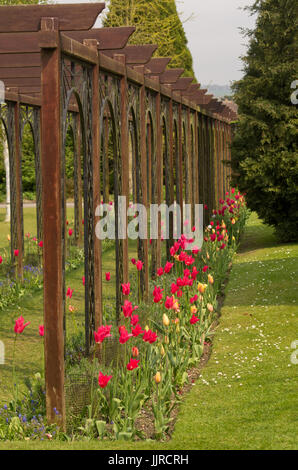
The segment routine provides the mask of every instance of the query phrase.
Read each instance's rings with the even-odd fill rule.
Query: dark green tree
[[[187,40],[183,26],[178,14],[175,0],[110,0],[107,5],[109,9],[102,24],[106,27],[127,26],[135,26],[137,31],[131,36],[130,44],[157,44],[158,48],[155,55],[160,56],[172,57],[169,67],[177,67],[186,69],[184,75],[194,77],[192,57],[187,45]]]
[[[297,240],[298,226],[298,202],[297,193],[298,173],[297,150],[297,108],[292,99],[294,81],[298,79],[297,44],[297,0],[257,0],[249,10],[257,15],[255,29],[246,32],[250,39],[247,54],[243,57],[244,67],[244,77],[233,86],[236,101],[239,107],[239,121],[236,125],[236,132],[232,147],[232,156],[233,184],[237,185],[242,191],[247,193],[247,201],[250,208],[258,213],[265,223],[274,226],[278,238],[283,241]]]

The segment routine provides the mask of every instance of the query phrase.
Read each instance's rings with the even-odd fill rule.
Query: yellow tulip
[[[206,284],[203,284],[199,282],[198,285],[198,291],[202,294],[204,294],[205,290],[206,290],[207,286]]]
[[[165,314],[163,314],[163,325],[167,327],[168,325],[169,327],[170,322],[168,316]]]
[[[208,274],[208,282],[211,284],[215,283],[214,282],[213,276],[210,274]]]
[[[196,314],[197,313],[197,309],[195,305],[191,306],[191,310],[190,308],[192,314]]]
[[[214,310],[213,305],[209,303],[207,305],[207,310],[208,308],[209,312],[213,312]]]
[[[158,384],[161,382],[161,376],[160,372],[157,372],[154,378],[154,379],[157,385]]]

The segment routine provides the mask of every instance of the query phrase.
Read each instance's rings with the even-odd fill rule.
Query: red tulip
[[[119,339],[120,344],[122,344],[126,343],[129,339],[129,338],[133,336],[133,334],[128,334],[128,333],[125,326],[120,326],[119,329],[120,336]]]
[[[16,320],[15,324],[14,331],[16,334],[21,334],[25,328],[27,326],[31,323],[29,322],[28,322],[24,324],[24,318],[21,316]]]
[[[163,289],[159,288],[161,287],[155,286],[153,292],[153,297],[154,303],[158,303],[162,300],[163,294],[162,295]]]
[[[43,246],[43,241],[40,241],[38,244],[38,246],[42,248]]]
[[[160,266],[157,270],[157,274],[158,276],[162,276],[163,274],[163,268],[161,267]]]
[[[139,353],[139,351],[137,347],[133,347],[132,350],[132,356],[134,357],[138,357]]]
[[[198,295],[193,296],[195,297],[190,298],[190,302],[191,304],[195,302],[198,298]]]
[[[139,335],[144,333],[144,332],[141,328],[140,324],[138,324],[135,326],[136,327],[132,329],[132,335],[135,337],[139,336]]]
[[[169,273],[174,265],[174,263],[168,262],[167,262],[164,268],[164,272],[167,273]]]
[[[17,257],[18,257],[19,253],[19,251],[20,250],[16,249],[14,251],[14,256]]]
[[[194,325],[195,324],[199,321],[199,318],[197,317],[193,314],[190,320],[190,324]]]
[[[151,344],[155,342],[157,338],[157,334],[154,332],[150,330],[146,330],[143,336],[143,341],[145,342],[149,342]]]
[[[2,264],[3,260],[3,259],[0,255],[0,264]]]
[[[167,296],[165,303],[165,307],[168,309],[172,309],[174,304],[174,300],[173,296],[171,297]]]
[[[82,279],[83,286],[85,286],[85,276],[83,276]]]
[[[141,271],[144,263],[142,261],[138,260],[136,263],[137,270]]]
[[[129,363],[128,363],[126,367],[128,368],[126,369],[130,371],[137,368],[140,361],[140,360],[135,359],[131,358]]]
[[[105,338],[107,337],[111,337],[110,331],[112,327],[112,325],[107,325],[109,326],[100,326],[97,331],[97,333],[95,330],[94,334],[95,342],[98,344],[102,343]]]
[[[124,304],[122,307],[123,313],[126,318],[129,317],[131,317],[132,314],[137,308],[138,310],[138,306],[133,307],[131,302],[125,299]]]
[[[100,387],[103,388],[105,388],[110,380],[111,380],[112,376],[113,375],[107,376],[109,375],[103,375],[102,372],[99,372],[98,382]]]
[[[105,275],[106,281],[110,281],[111,277],[110,272],[106,272]]]
[[[68,231],[69,236],[71,237],[73,233],[73,231],[74,230],[70,229]]]
[[[122,291],[123,295],[129,295],[130,291],[130,283],[125,283],[127,284],[121,284],[122,286]]]
[[[40,325],[39,328],[39,334],[42,338],[44,335],[44,325]]]
[[[139,316],[137,315],[132,315],[130,321],[130,322],[132,326],[136,326],[139,322]]]
[[[66,297],[69,297],[67,298],[71,299],[73,292],[73,288],[72,290],[69,286],[67,290]]]

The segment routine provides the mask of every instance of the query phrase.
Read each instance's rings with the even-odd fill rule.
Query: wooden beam
[[[54,17],[59,20],[59,31],[82,30],[89,30],[94,24],[98,16],[105,7],[105,3],[81,3],[83,4],[61,5],[30,5],[0,6],[0,31],[9,33],[17,31],[24,32],[30,32],[39,31],[42,17]]]
[[[148,44],[150,45],[131,45],[119,50],[120,49],[114,50],[105,50],[101,52],[109,57],[113,57],[114,54],[124,54],[126,58],[126,65],[141,65],[145,64],[149,62],[153,54],[157,48],[157,45]]]
[[[134,27],[115,27],[111,28],[93,28],[88,31],[69,31],[65,34],[76,41],[82,42],[86,39],[96,39],[98,42],[97,48],[101,51],[104,50],[112,50],[123,49],[126,45],[130,37],[134,32],[136,28]]]

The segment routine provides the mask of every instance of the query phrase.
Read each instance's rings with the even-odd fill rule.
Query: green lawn
[[[254,214],[250,218],[239,252],[235,257],[226,292],[226,297],[219,324],[217,328],[211,357],[201,376],[190,392],[183,400],[172,439],[164,443],[148,442],[78,442],[74,443],[54,442],[17,442],[0,444],[0,448],[29,449],[161,449],[177,450],[184,449],[297,449],[298,435],[298,399],[297,388],[298,366],[291,363],[291,343],[298,339],[297,277],[298,244],[278,245],[270,228],[261,224]],[[20,343],[20,359],[25,357],[25,340]],[[40,344],[32,338],[32,343],[38,352]],[[23,363],[24,368],[31,368],[34,363],[28,364],[26,359]],[[35,313],[37,320],[38,303],[36,299]],[[28,308],[34,303],[28,299]]]

